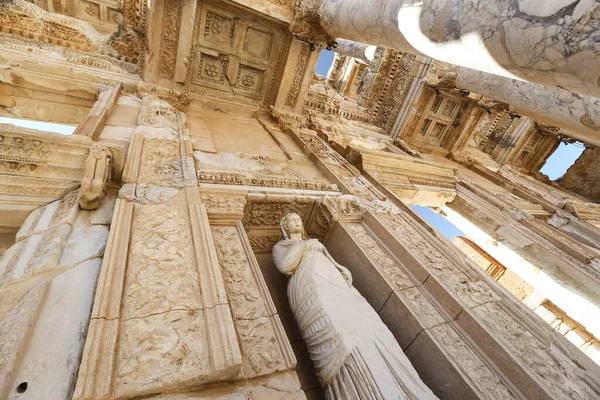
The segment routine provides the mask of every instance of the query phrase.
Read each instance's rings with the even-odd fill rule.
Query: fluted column
[[[309,38],[311,33],[369,43],[424,55],[453,64],[508,77],[515,77],[550,86],[567,88],[577,93],[600,97],[600,50],[597,45],[600,38],[600,6],[598,2],[569,0],[542,2],[527,0],[501,0],[484,3],[478,0],[461,0],[447,1],[425,0],[417,2],[413,0],[399,0],[395,1],[373,0],[366,6],[364,0],[301,0],[296,3],[296,17],[320,26],[303,30]]]
[[[352,57],[363,61],[369,66],[374,59],[377,46],[341,39],[337,39],[337,47],[332,50],[341,55]]]

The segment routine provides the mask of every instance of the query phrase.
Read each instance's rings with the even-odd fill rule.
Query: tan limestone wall
[[[138,99],[121,97],[107,121],[132,130],[113,226],[108,241],[106,261],[101,270],[74,399],[118,399],[151,396],[167,399],[183,396],[187,399],[226,398],[239,394],[261,399],[304,398],[294,369],[296,361],[261,276],[257,273],[259,269],[239,220],[231,220],[215,225],[209,223],[207,207],[215,207],[211,198],[201,196],[194,156],[194,139],[187,127],[197,128],[196,121],[186,122],[186,115],[154,95],[140,95]],[[216,201],[232,207],[239,203]],[[105,134],[112,125],[107,125],[100,136]],[[135,122],[131,114],[138,113]]]
[[[79,209],[78,201],[79,191],[75,190],[63,198],[33,211],[25,221],[16,236],[17,243],[7,250],[0,261],[0,366],[0,399],[62,399],[71,398],[91,311],[93,296],[111,222],[116,193],[111,191],[103,204],[97,211],[84,211]]]
[[[513,272],[497,261],[469,239],[462,237],[455,237],[452,241],[455,245],[477,264],[487,272],[503,286],[521,300],[524,301],[532,294],[534,289]]]

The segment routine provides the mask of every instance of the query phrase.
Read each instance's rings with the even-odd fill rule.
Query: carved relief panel
[[[428,144],[436,146],[441,146],[460,110],[461,103],[455,99],[438,94],[431,101],[428,113],[421,128],[418,138]]]
[[[90,23],[102,34],[104,34],[117,31],[119,24],[123,24],[123,14],[124,0],[56,0],[48,1],[42,1],[36,2],[37,6],[42,8],[50,12],[71,16]]]
[[[99,1],[95,2],[86,0],[72,1],[73,3],[74,16],[81,19],[92,23],[99,31],[108,32],[116,31],[119,24],[123,22],[123,16],[117,1]]]
[[[253,17],[246,12],[219,3],[205,2],[200,6],[199,20],[191,79],[191,84],[246,97],[255,100],[262,101],[267,94],[270,81],[277,78],[279,67],[287,51],[287,35],[284,28]]]

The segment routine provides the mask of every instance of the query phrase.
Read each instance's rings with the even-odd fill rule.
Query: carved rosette
[[[323,0],[296,0],[294,17],[290,25],[290,32],[299,37],[307,41],[318,44],[324,44],[333,42],[336,39],[327,33],[320,24],[321,10],[324,4]]]

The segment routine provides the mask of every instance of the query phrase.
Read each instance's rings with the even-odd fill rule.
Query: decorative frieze
[[[197,175],[199,183],[232,185],[237,186],[251,186],[326,191],[337,191],[337,187],[321,178],[316,178],[311,180],[302,178],[302,163],[289,161],[280,161],[261,156],[253,156],[236,153],[221,153],[217,155],[196,151],[194,155],[198,167]]]
[[[299,98],[302,82],[306,73],[310,52],[308,45],[302,44],[297,64],[292,76],[292,84],[289,90],[285,101],[285,105],[292,108],[295,108]]]

